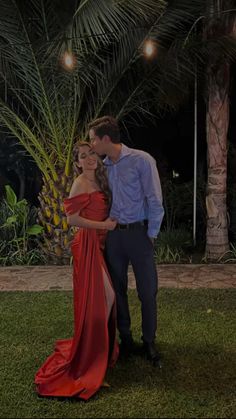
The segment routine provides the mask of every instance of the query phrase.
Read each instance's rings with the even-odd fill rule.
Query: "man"
[[[131,261],[135,276],[138,295],[141,302],[143,348],[148,358],[154,365],[159,366],[159,355],[155,346],[155,340],[157,325],[157,303],[156,299],[158,286],[156,266],[154,260],[154,239],[159,232],[164,213],[162,202],[162,195],[160,181],[155,161],[148,153],[130,148],[120,142],[120,134],[117,120],[111,116],[105,116],[92,121],[89,125],[89,136],[93,149],[100,155],[106,155],[104,162],[107,168],[110,187],[113,195],[110,217],[116,219],[118,223],[116,229],[108,232],[106,243],[106,254],[107,262],[116,294],[117,304],[117,324],[121,341],[120,348],[121,354],[128,355],[135,352],[135,347],[130,327],[131,323],[127,297],[128,279],[128,266]]]

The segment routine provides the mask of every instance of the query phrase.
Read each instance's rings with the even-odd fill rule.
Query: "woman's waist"
[[[74,236],[72,240],[72,242],[80,241],[84,239],[83,238],[87,237],[93,239],[97,238],[100,239],[101,239],[106,236],[107,232],[107,230],[105,229],[100,229],[84,227],[77,227],[77,231],[75,231]]]
[[[91,221],[97,221],[101,222],[105,220],[108,217],[108,213],[103,211],[97,212],[96,213],[88,211],[81,211],[80,216],[87,219]]]
[[[80,248],[86,246],[88,255],[89,253],[89,249],[96,247],[102,251],[104,250],[106,237],[107,233],[107,230],[94,229],[84,228],[79,228],[77,232],[75,234],[73,239],[71,243],[71,250],[72,254],[76,257]]]

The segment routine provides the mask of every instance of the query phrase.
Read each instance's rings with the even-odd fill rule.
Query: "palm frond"
[[[69,173],[73,143],[76,136],[86,137],[88,121],[109,111],[121,119],[130,114],[138,119],[140,114],[147,116],[167,108],[174,110],[182,100],[186,98],[193,82],[197,65],[199,77],[203,77],[209,59],[213,56],[218,57],[222,54],[228,59],[235,60],[236,48],[234,38],[222,32],[210,37],[203,37],[203,25],[213,17],[203,0],[170,0],[167,5],[163,0],[113,0],[113,2],[89,0],[78,1],[76,8],[71,10],[71,21],[64,30],[59,23],[54,3],[47,0],[27,0],[27,8],[22,6],[23,2],[12,0],[2,0],[0,8],[0,79],[7,87],[7,104],[4,92],[0,90],[1,99],[2,121],[17,137],[37,161],[41,169],[55,176],[56,171],[55,167],[62,168],[66,166],[66,172]],[[157,54],[150,60],[145,59],[143,53],[144,42],[148,39],[154,40]],[[63,68],[61,59],[66,51],[70,51],[75,58],[75,66],[69,71]]]
[[[123,1],[117,0],[108,3],[106,0],[101,0],[98,2],[95,0],[82,0],[74,15],[73,26],[73,35],[78,43],[78,49],[85,50],[84,37],[86,37],[88,42],[92,48],[96,49],[102,45],[106,45],[110,43],[111,38],[118,40],[121,33],[126,33],[133,27],[144,24],[148,21],[155,20],[158,15],[162,13],[166,5],[166,0],[161,0],[157,1],[153,0],[146,1],[136,0]]]

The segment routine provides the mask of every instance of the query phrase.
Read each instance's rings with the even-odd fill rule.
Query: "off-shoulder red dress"
[[[103,256],[103,252],[105,237],[105,231],[80,227],[73,240],[71,248],[73,256],[73,282],[74,304],[74,338],[56,341],[54,351],[46,360],[36,373],[35,380],[37,392],[43,396],[69,397],[74,396],[86,400],[96,393],[101,386],[108,366],[113,367],[117,359],[119,351],[116,336],[116,313],[115,300],[110,310],[109,318],[107,318],[107,303],[104,282],[104,271],[111,282]],[[100,191],[95,191],[91,193],[84,193],[65,200],[64,204],[67,215],[79,212],[82,217],[93,220],[101,221],[107,218],[108,212],[104,194]]]

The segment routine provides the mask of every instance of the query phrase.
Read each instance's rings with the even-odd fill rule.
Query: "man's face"
[[[92,129],[90,129],[89,134],[89,136],[91,144],[92,149],[99,155],[101,156],[106,154],[107,144],[107,140],[106,142],[105,136],[101,138],[95,134],[94,130]]]

